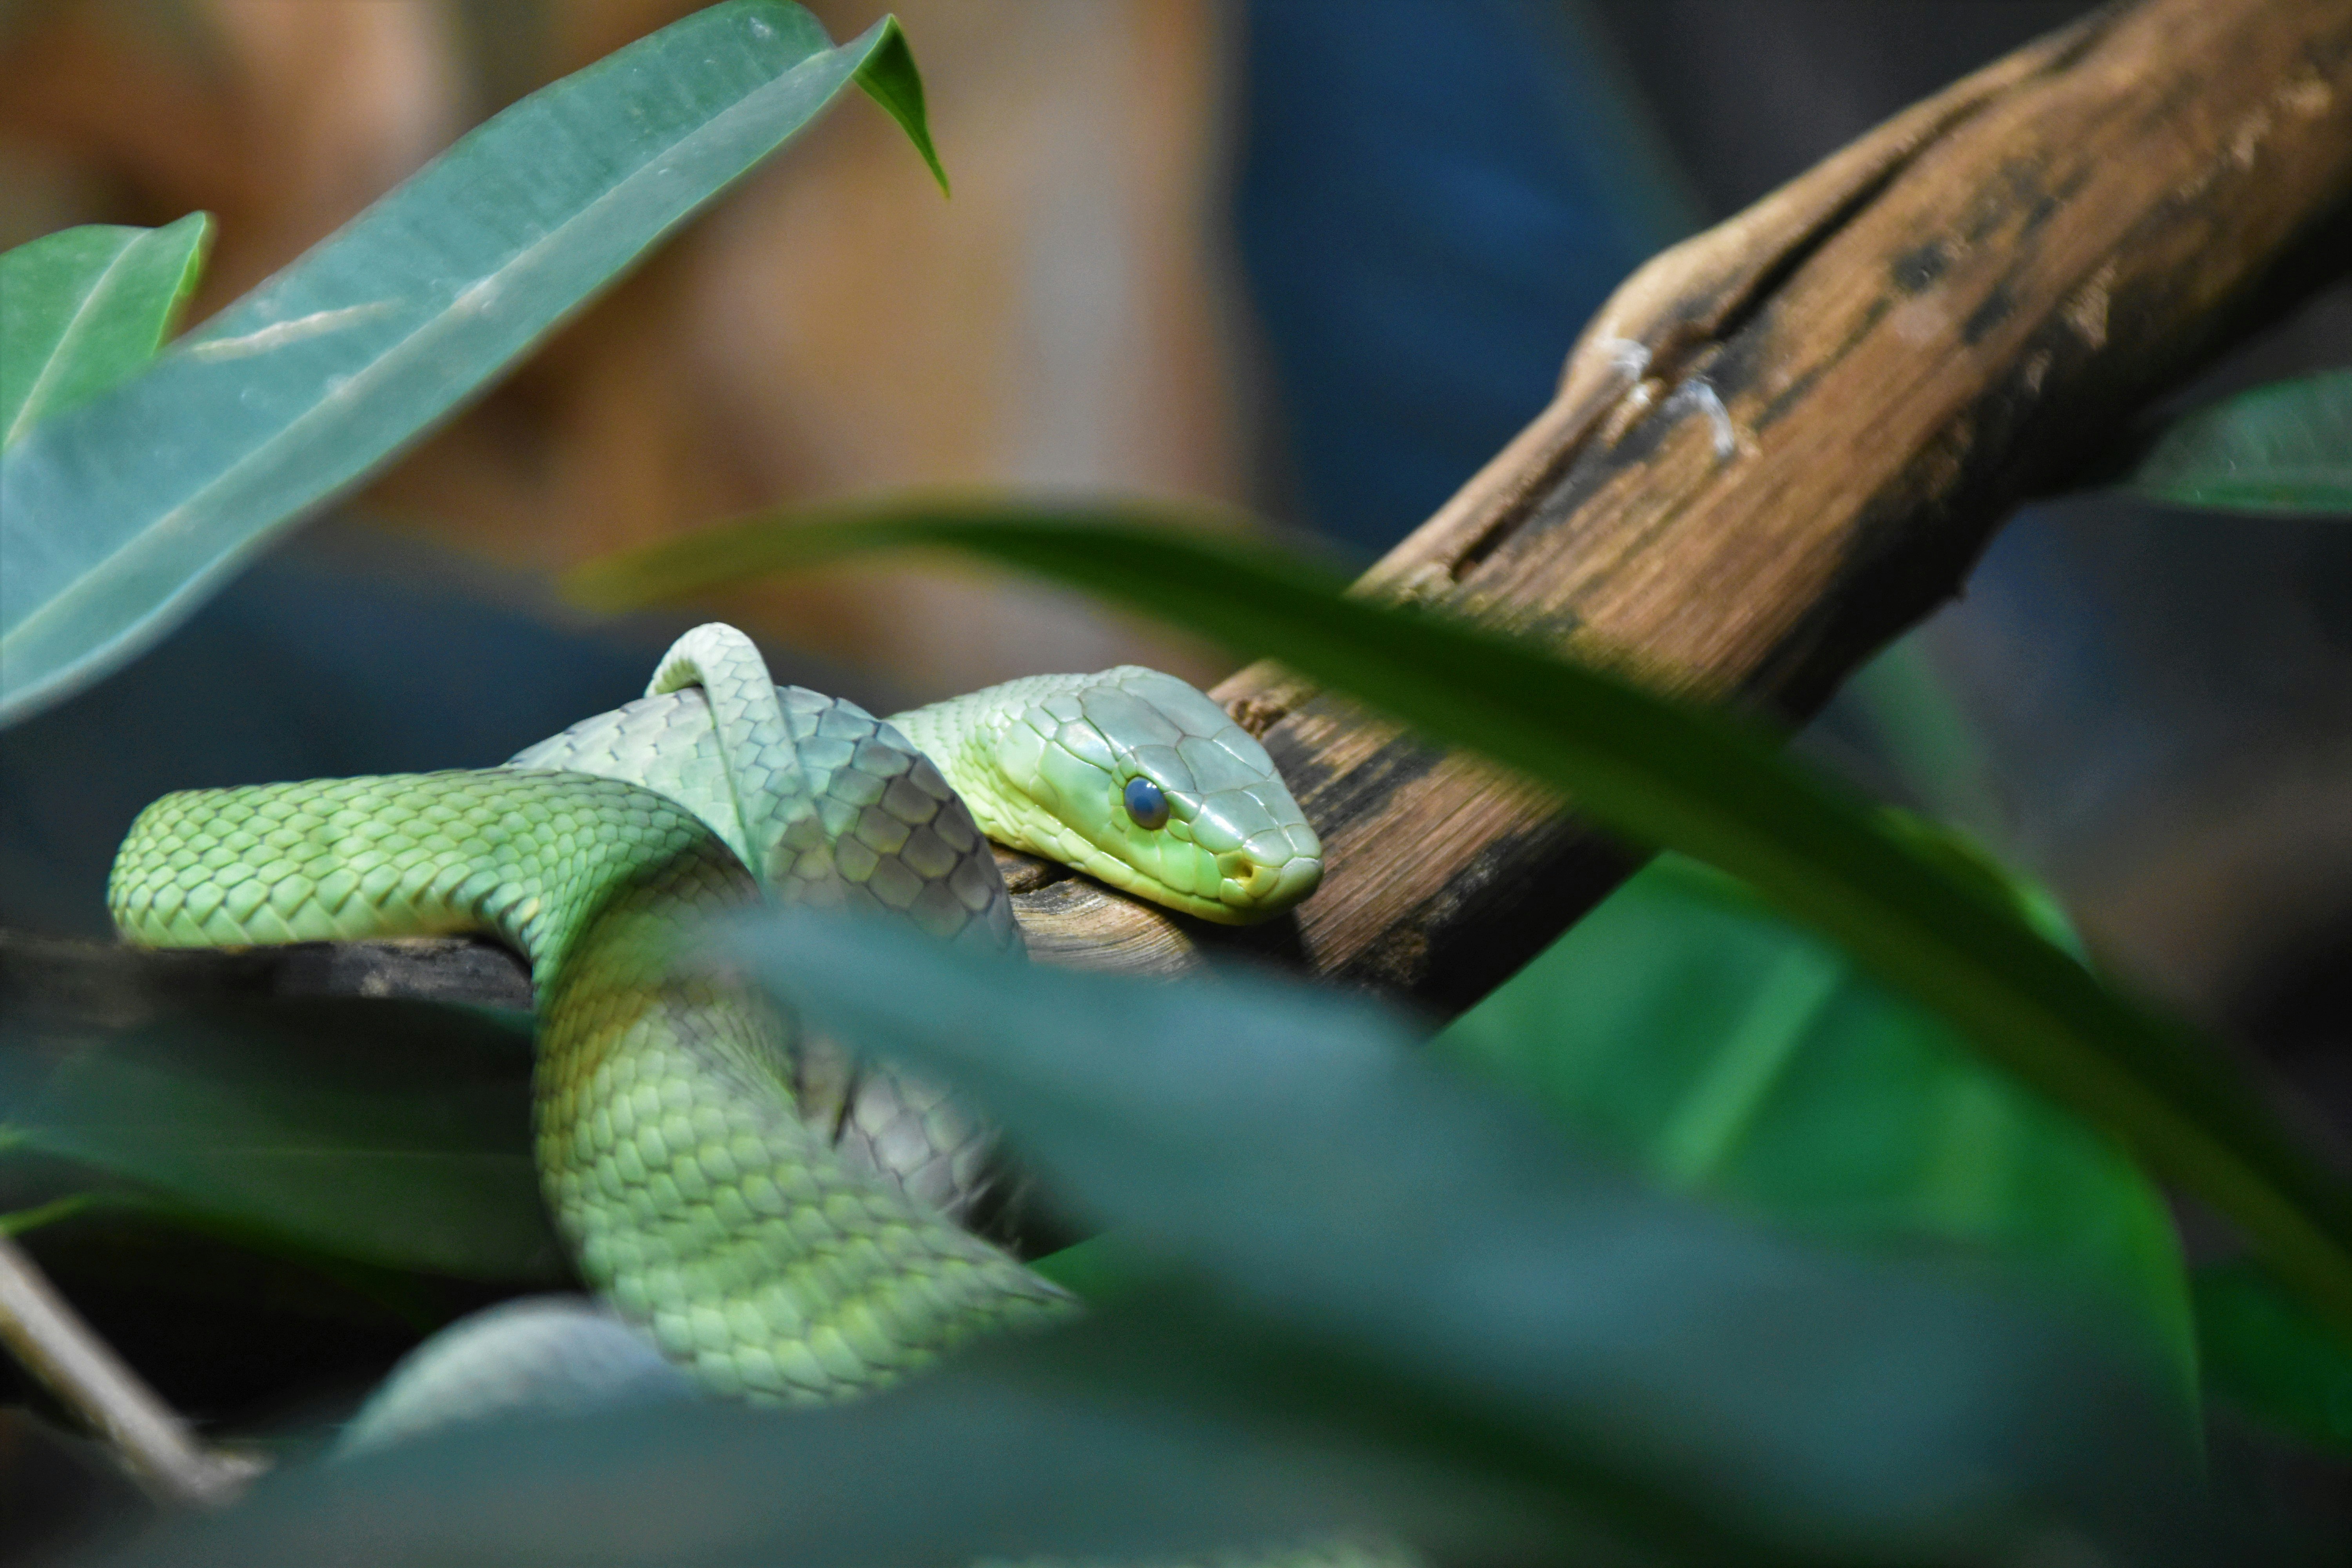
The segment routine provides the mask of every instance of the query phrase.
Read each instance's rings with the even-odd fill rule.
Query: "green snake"
[[[584,1276],[620,1318],[707,1393],[775,1403],[828,1401],[894,1382],[970,1336],[1068,1311],[1066,1293],[958,1222],[988,1180],[986,1130],[940,1092],[800,1035],[787,1012],[725,975],[674,969],[667,959],[689,922],[762,899],[890,910],[941,939],[1019,952],[1022,940],[988,839],[1047,857],[1190,915],[1229,923],[1265,919],[1306,897],[1321,877],[1321,847],[1262,746],[1199,690],[1139,667],[1018,680],[877,721],[856,705],[775,683],[748,637],[715,624],[680,638],[639,700],[579,723],[493,769],[182,792],[149,805],[123,840],[109,888],[110,910],[129,941],[183,948],[479,931],[500,937],[530,959],[537,994],[536,1155],[546,1200]]]

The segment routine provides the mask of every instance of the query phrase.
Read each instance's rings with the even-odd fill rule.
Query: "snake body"
[[[1063,1291],[955,1220],[984,1178],[985,1130],[941,1093],[801,1038],[790,1014],[728,977],[674,967],[680,935],[713,912],[772,899],[885,908],[943,939],[1017,950],[1019,934],[984,832],[1212,920],[1263,919],[1304,897],[1320,875],[1320,848],[1262,748],[1205,697],[1169,677],[1136,668],[1015,682],[881,721],[849,703],[773,684],[755,648],[730,627],[703,626],[679,641],[640,700],[583,721],[495,769],[184,792],[162,798],[138,817],[121,848],[108,895],[119,929],[145,945],[201,946],[476,931],[496,934],[529,957],[537,990],[536,1150],[544,1194],[584,1276],[614,1309],[707,1392],[770,1402],[824,1401],[890,1383],[969,1336],[1068,1310]]]

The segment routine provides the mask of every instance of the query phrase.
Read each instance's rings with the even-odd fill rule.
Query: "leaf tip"
[[[186,308],[203,276],[217,231],[217,221],[212,213],[199,209],[189,213],[161,229],[160,234],[178,237],[187,249],[178,285],[162,321],[158,344],[174,335],[180,328]]]
[[[912,142],[946,197],[951,195],[950,184],[929,132],[923,85],[903,28],[894,13],[877,23],[875,41],[855,74],[858,86],[898,123]]]

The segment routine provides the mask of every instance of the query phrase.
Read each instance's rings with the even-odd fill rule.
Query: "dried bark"
[[[1873,652],[1948,597],[2018,500],[2062,481],[2234,324],[2233,308],[2352,194],[2352,5],[2343,0],[2145,0],[2112,7],[2032,44],[1911,108],[1727,223],[1660,254],[1626,281],[1581,336],[1553,403],[1446,506],[1366,575],[1364,591],[1443,603],[1488,622],[1631,663],[1660,684],[1801,719]],[[1020,895],[1033,950],[1075,962],[1167,973],[1237,943],[1339,983],[1379,987],[1443,1016],[1468,1006],[1539,951],[1619,881],[1633,859],[1572,816],[1458,755],[1439,755],[1274,668],[1241,671],[1215,692],[1262,734],[1330,851],[1325,887],[1278,930],[1234,939],[1069,879]]]

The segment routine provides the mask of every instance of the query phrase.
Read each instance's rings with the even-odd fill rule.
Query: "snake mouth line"
[[[1042,890],[1049,886],[1076,879],[1079,874],[1063,863],[991,842],[992,849],[1008,893],[1015,897]]]

